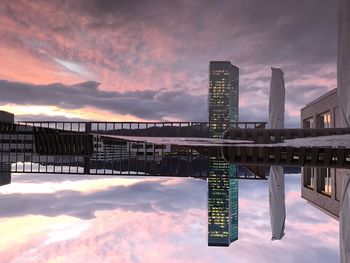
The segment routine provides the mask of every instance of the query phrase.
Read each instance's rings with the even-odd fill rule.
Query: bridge
[[[345,168],[350,168],[350,149],[345,147],[330,147],[326,146],[298,147],[280,144],[288,139],[305,138],[313,138],[321,136],[342,135],[350,134],[350,129],[345,128],[327,129],[265,129],[266,122],[237,122],[225,133],[224,140],[228,139],[230,143],[225,145],[222,140],[217,143],[209,138],[209,122],[64,122],[42,121],[38,122],[24,121],[13,122],[9,119],[0,119],[0,184],[11,183],[11,174],[22,173],[74,174],[133,176],[162,176],[208,178],[208,158],[222,158],[231,163],[239,165],[239,171],[234,178],[241,179],[265,179],[265,166],[275,165],[290,166],[311,166]],[[189,138],[199,138],[207,143],[189,143]],[[171,142],[158,139],[172,138]],[[179,138],[183,139],[181,144]]]
[[[38,122],[26,121],[11,122],[11,117],[9,121],[0,119],[0,171],[3,184],[10,182],[10,174],[23,173],[73,174],[108,175],[128,176],[132,175],[145,176],[163,176],[208,178],[208,152],[197,151],[192,147],[185,145],[168,145],[120,140],[105,137],[109,135],[119,136],[156,137],[177,137],[186,138],[190,137],[209,138],[209,122],[64,122],[42,121]],[[240,168],[239,179],[263,179],[246,168]],[[261,122],[237,122],[235,127],[248,128],[264,127],[265,123]]]

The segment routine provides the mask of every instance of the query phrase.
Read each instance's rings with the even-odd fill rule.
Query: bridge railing
[[[208,174],[208,155],[202,153],[185,146],[156,145],[137,142],[113,141],[93,135],[93,150],[91,155],[85,156],[74,154],[59,154],[51,155],[37,152],[32,133],[33,127],[68,132],[77,132],[85,134],[102,134],[128,136],[186,137],[209,137],[209,122],[70,122],[48,121],[35,122],[29,121],[19,121],[15,123],[22,128],[11,134],[1,133],[0,140],[1,163],[11,163],[11,173],[38,173],[73,174],[118,175],[146,175],[190,177],[206,178]],[[234,127],[247,128],[264,127],[265,123],[261,122],[238,122],[233,124]],[[241,173],[237,176],[248,179],[257,178],[253,173]]]

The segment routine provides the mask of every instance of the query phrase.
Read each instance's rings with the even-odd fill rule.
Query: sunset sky
[[[297,1],[293,0],[252,0],[208,1],[190,0],[174,1],[152,0],[148,1],[136,0],[26,1],[0,0],[0,109],[10,111],[17,115],[17,120],[51,120],[80,119],[113,121],[128,120],[164,120],[207,121],[208,64],[210,60],[229,60],[240,69],[240,121],[267,121],[267,104],[270,77],[270,66],[280,67],[284,70],[287,90],[287,126],[298,127],[300,109],[310,100],[336,87],[336,1],[322,0]]]
[[[172,121],[208,121],[208,69],[210,60],[228,60],[240,68],[239,121],[268,121],[268,94],[272,67],[281,67],[285,73],[286,93],[286,127],[300,127],[300,109],[313,99],[336,87],[337,34],[336,25],[336,1],[332,0],[59,0],[0,0],[0,109],[14,113],[16,120]],[[339,262],[339,225],[337,221],[309,204],[300,197],[300,174],[286,175],[286,234],[282,241],[272,241],[269,217],[268,181],[239,180],[239,239],[227,248],[207,247],[207,190],[207,181],[181,178],[132,177],[128,178],[47,174],[12,174],[12,184],[0,187],[0,262],[54,262],[83,262],[159,263],[186,262],[211,263],[218,262],[261,263],[286,262]]]

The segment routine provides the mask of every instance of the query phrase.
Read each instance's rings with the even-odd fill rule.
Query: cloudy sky
[[[202,180],[158,178],[134,178],[124,179],[84,176],[70,176],[65,178],[55,175],[14,175],[12,184],[0,188],[0,262],[31,262],[35,263],[46,262],[114,262],[133,263],[146,262],[196,262],[200,263],[219,262],[241,262],[246,263],[257,262],[268,263],[287,262],[339,262],[338,233],[338,222],[308,204],[300,196],[300,174],[286,175],[286,199],[287,211],[286,234],[282,241],[271,241],[271,235],[268,206],[268,181],[258,181],[242,180],[239,185],[240,196],[239,205],[239,239],[228,248],[207,247],[207,182]]]
[[[307,102],[336,86],[336,1],[324,0],[307,0],[303,1],[287,0],[229,0],[225,1],[193,0],[166,1],[160,0],[123,0],[37,1],[1,0],[0,11],[0,109],[14,112],[18,119],[81,119],[114,121],[125,120],[184,120],[207,121],[208,64],[210,60],[229,60],[240,68],[240,120],[266,121],[271,66],[283,68],[285,74],[287,93],[287,125],[294,128],[299,125],[299,111]]]

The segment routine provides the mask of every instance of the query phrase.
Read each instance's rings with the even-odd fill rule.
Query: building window
[[[143,149],[144,148],[144,144],[134,143],[133,143],[131,147],[133,149]]]
[[[313,189],[315,189],[315,172],[314,168],[309,167],[305,167],[304,170],[304,186]]]
[[[311,118],[305,119],[303,122],[303,128],[315,128],[314,125],[314,120],[311,116]]]
[[[323,193],[327,195],[331,196],[332,190],[332,184],[330,168],[318,168],[319,180],[319,192]]]
[[[318,128],[331,128],[330,112],[326,112],[326,113],[319,114],[318,117]]]

